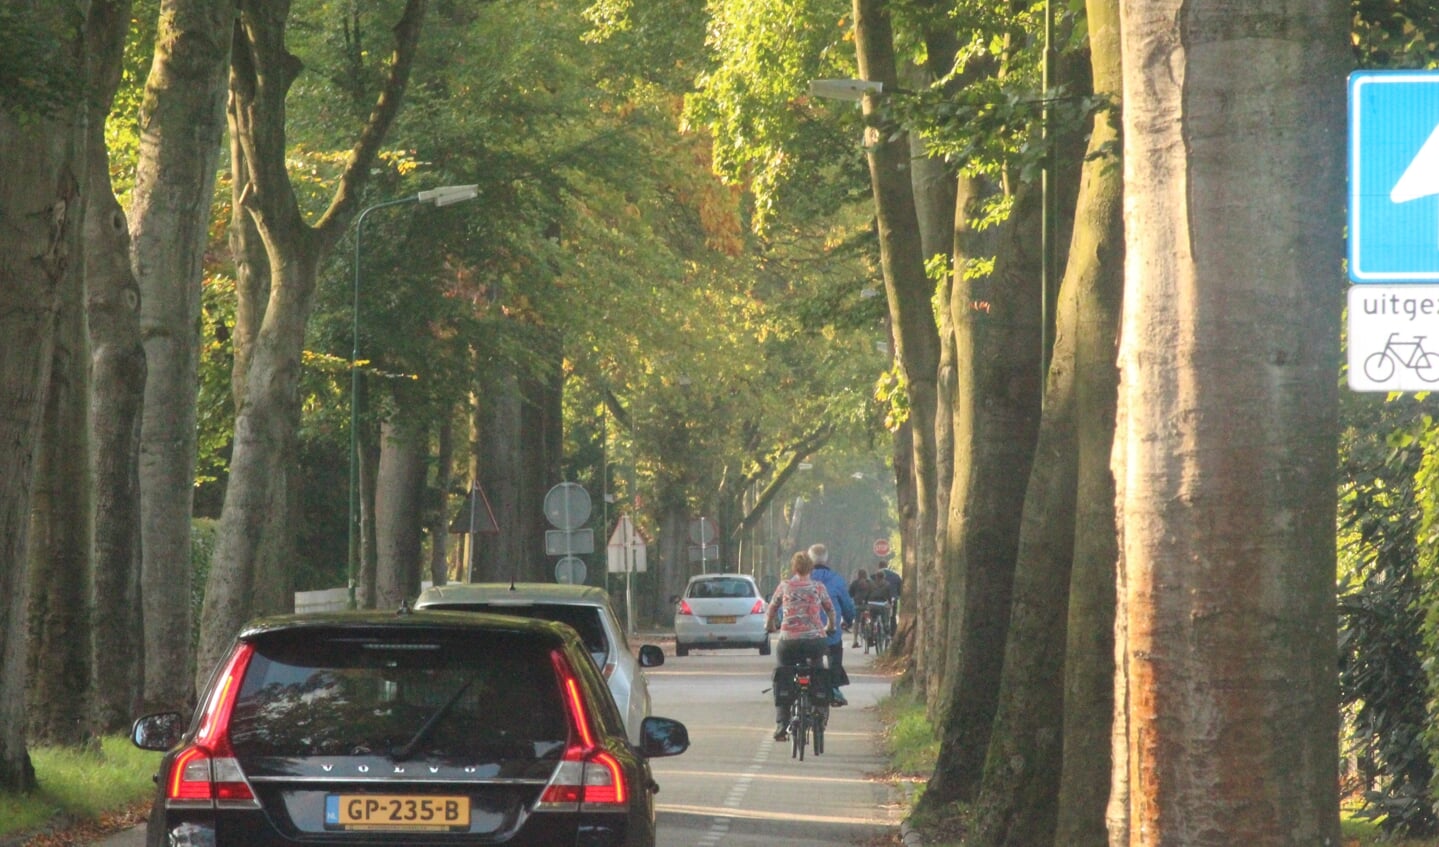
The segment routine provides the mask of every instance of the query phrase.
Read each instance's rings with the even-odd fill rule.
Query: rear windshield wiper
[[[476,677],[471,676],[437,709],[411,739],[403,747],[391,750],[390,756],[397,761],[403,761],[412,757],[418,749],[428,738],[439,723],[475,681]]]

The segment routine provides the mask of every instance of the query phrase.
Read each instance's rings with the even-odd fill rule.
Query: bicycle
[[[777,667],[775,675],[775,685],[782,690],[793,685],[793,694],[789,709],[789,721],[787,731],[790,738],[792,758],[804,761],[806,748],[811,745],[816,756],[824,753],[825,731],[829,715],[827,673],[825,668],[805,663]]]
[[[1365,358],[1363,366],[1364,373],[1372,382],[1385,383],[1393,377],[1398,366],[1413,370],[1418,377],[1425,382],[1439,381],[1439,353],[1432,353],[1426,350],[1423,343],[1426,336],[1413,336],[1413,341],[1398,341],[1399,333],[1391,333],[1383,349]]]
[[[862,632],[864,640],[864,652],[868,654],[870,647],[874,648],[876,656],[881,655],[889,645],[890,637],[888,623],[888,603],[868,603],[862,613]]]

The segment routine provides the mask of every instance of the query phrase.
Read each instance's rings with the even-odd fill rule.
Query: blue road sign
[[[1366,71],[1353,73],[1349,79],[1349,212],[1348,267],[1350,278],[1357,283],[1439,282],[1439,72],[1397,71]]]

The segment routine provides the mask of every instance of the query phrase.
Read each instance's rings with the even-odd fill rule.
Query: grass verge
[[[926,847],[963,847],[969,810],[958,804],[922,817],[914,815],[913,810],[934,767],[939,751],[939,743],[925,713],[925,705],[906,690],[881,701],[879,714],[886,727],[886,749],[889,756],[892,778],[911,787],[906,793],[910,825],[919,833]],[[1386,840],[1377,823],[1357,818],[1346,808],[1341,817],[1341,829],[1344,847],[1439,847],[1439,840]]]
[[[161,754],[137,749],[126,737],[104,737],[99,751],[41,747],[29,750],[40,788],[28,794],[0,793],[0,845],[43,845],[49,843],[85,843],[69,838],[50,840],[59,831],[77,829],[97,836],[137,823],[136,811],[147,807],[155,787],[152,782]]]

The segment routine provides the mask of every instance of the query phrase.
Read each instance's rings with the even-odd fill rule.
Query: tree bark
[[[435,481],[431,496],[433,500],[430,529],[431,545],[430,578],[433,585],[445,585],[449,580],[449,562],[448,557],[450,517],[450,493],[453,483],[453,426],[451,412],[447,408],[439,424],[437,435],[437,448]]]
[[[141,427],[139,468],[145,664],[144,701],[147,711],[186,708],[192,702],[193,630],[190,595],[194,578],[191,545],[191,524],[196,454],[196,413],[203,262],[208,241],[215,176],[224,130],[224,105],[236,0],[164,0],[140,117],[140,154],[130,215],[132,266],[140,287],[141,329],[147,366]]]
[[[862,103],[866,122],[865,144],[878,225],[881,261],[894,340],[894,352],[906,380],[913,437],[917,532],[916,557],[917,571],[906,581],[917,583],[917,644],[938,645],[942,606],[931,593],[918,587],[933,583],[938,565],[934,557],[937,458],[935,421],[940,343],[931,303],[934,287],[925,272],[913,187],[909,173],[909,144],[907,134],[880,125],[881,112],[873,94]],[[881,82],[892,90],[898,83],[891,18],[886,0],[853,0],[856,51],[861,79]],[[943,657],[923,657],[915,681],[922,687],[932,678],[931,664]]]
[[[231,469],[202,611],[196,688],[251,613],[256,574],[272,572],[285,564],[261,560],[288,548],[268,536],[289,531],[283,515],[285,469],[290,460],[298,415],[297,392],[306,327],[313,305],[318,264],[359,212],[360,194],[384,137],[399,110],[418,41],[426,0],[408,0],[394,29],[396,49],[387,67],[375,107],[346,161],[329,208],[313,226],[303,219],[287,169],[284,100],[299,71],[298,61],[285,47],[284,33],[290,5],[286,0],[240,0],[230,80],[230,130],[246,182],[237,199],[262,237],[270,269],[268,297],[245,363],[236,355],[237,409]]]
[[[0,168],[0,208],[6,209],[6,226],[0,230],[0,338],[0,394],[8,399],[0,421],[0,504],[0,674],[0,791],[32,791],[36,783],[25,740],[27,557],[36,455],[40,441],[54,352],[57,316],[63,304],[79,309],[78,291],[83,267],[81,256],[86,170],[85,146],[88,102],[77,95],[52,111],[8,100],[0,111],[0,160],[25,163],[24,168]],[[85,31],[73,22],[88,19],[89,0],[33,0],[19,4],[16,15],[31,24],[33,33],[53,40],[56,65],[85,80],[87,61]]]
[[[507,528],[496,536],[483,536],[476,561],[476,581],[552,581],[555,558],[545,555],[545,532],[553,528],[544,517],[544,497],[549,488],[560,482],[560,462],[563,431],[561,356],[558,339],[539,332],[531,347],[552,367],[539,374],[499,375],[482,394],[475,455],[479,457],[479,476],[500,526]],[[603,551],[603,539],[596,538],[596,548]]]
[[[130,237],[127,220],[111,186],[103,121],[90,123],[89,192],[86,213],[86,289],[90,350],[91,397],[89,430],[92,438],[90,477],[94,487],[93,576],[87,606],[90,611],[90,651],[89,733],[96,736],[127,731],[140,708],[144,674],[143,623],[141,611],[140,504],[138,482],[138,450],[146,368],[140,329],[140,291],[130,266]],[[96,59],[104,73],[92,88],[95,114],[107,114],[119,83],[125,34],[128,28],[129,2],[96,3],[93,13],[119,17],[95,28],[112,37],[97,48]]]
[[[1104,847],[1107,842],[1105,815],[1110,794],[1111,738],[1113,720],[1115,581],[1117,554],[1114,478],[1109,463],[1114,441],[1118,380],[1117,359],[1118,329],[1123,291],[1123,169],[1119,158],[1122,85],[1118,0],[1087,0],[1087,18],[1093,91],[1113,104],[1095,116],[1084,167],[1066,275],[1072,279],[1081,302],[1075,362],[1078,471],[1074,557],[1070,581],[1064,691],[1063,756],[1054,847]]]
[[[377,607],[383,609],[396,609],[403,601],[412,600],[420,592],[423,525],[422,510],[426,472],[426,438],[409,422],[401,422],[391,419],[382,424],[381,451],[376,485]]]
[[[1125,780],[1128,803],[1110,844],[1281,847],[1338,844],[1335,601],[1335,465],[1344,165],[1344,96],[1349,8],[1337,0],[1165,0],[1122,6],[1127,267],[1121,354],[1120,498],[1123,523],[1122,672],[1116,730],[1126,732],[1114,773]]]
[[[966,385],[957,393],[955,409],[956,468],[947,526],[947,553],[953,570],[950,591],[948,706],[940,721],[941,748],[933,777],[921,803],[926,806],[959,800],[972,801],[978,796],[986,750],[998,701],[1025,493],[1039,427],[1040,389],[1039,194],[1037,186],[1022,185],[1000,243],[994,273],[987,278],[957,279],[950,305],[956,332],[958,371]]]
[[[90,476],[89,399],[89,348],[84,306],[84,272],[65,276],[55,338],[54,355],[37,471],[30,546],[29,649],[29,681],[27,692],[30,739],[53,745],[77,745],[85,741],[90,639],[89,590],[91,577],[92,485]]]

